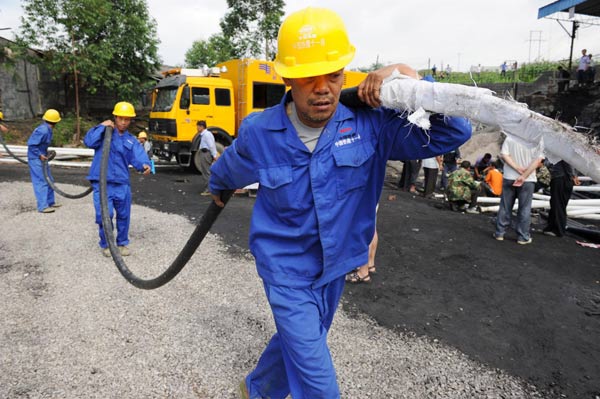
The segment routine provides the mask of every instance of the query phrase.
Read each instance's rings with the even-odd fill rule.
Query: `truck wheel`
[[[217,152],[219,156],[222,155],[226,147],[225,145],[219,142],[215,142],[216,146]]]
[[[198,173],[201,173],[201,157],[202,151],[198,150],[192,153],[192,159],[190,163],[190,169]]]

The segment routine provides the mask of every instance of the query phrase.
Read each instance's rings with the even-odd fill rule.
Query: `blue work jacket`
[[[280,104],[259,113],[249,115],[241,125],[238,137],[211,168],[210,190],[214,193],[242,187],[256,182],[260,183],[251,221],[249,244],[255,258],[259,275],[270,284],[300,288],[321,286],[368,262],[368,246],[374,234],[376,205],[380,197],[388,159],[423,159],[442,154],[461,145],[471,137],[471,126],[467,119],[433,115],[431,129],[426,132],[411,124],[399,112],[388,109],[350,109],[341,104],[323,130],[314,151],[310,152],[302,142],[285,112],[285,104],[292,99],[289,91]]]
[[[107,182],[112,183],[129,185],[129,171],[128,166],[131,165],[138,171],[143,171],[143,164],[150,165],[150,161],[143,147],[133,135],[126,131],[122,134],[118,133],[117,129],[113,129],[107,175]],[[90,181],[100,181],[100,169],[103,150],[103,145],[105,125],[97,125],[87,132],[84,139],[84,145],[95,150],[94,156],[87,179]]]
[[[53,134],[53,130],[48,123],[44,121],[33,131],[27,142],[28,148],[28,159],[39,159],[40,155],[47,155],[48,149],[51,143]]]

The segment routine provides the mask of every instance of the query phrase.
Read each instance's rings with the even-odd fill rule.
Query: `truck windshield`
[[[158,89],[155,103],[152,109],[153,112],[167,112],[171,110],[175,100],[177,93],[178,87],[166,87]]]

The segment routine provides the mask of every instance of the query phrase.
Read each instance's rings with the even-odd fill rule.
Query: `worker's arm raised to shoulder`
[[[359,86],[358,91],[358,95],[361,100],[372,107],[379,107],[381,103],[379,95],[380,93],[380,88],[385,78],[389,77],[396,69],[401,74],[416,79],[421,79],[417,71],[406,64],[393,64],[374,71],[370,72],[365,79]]]

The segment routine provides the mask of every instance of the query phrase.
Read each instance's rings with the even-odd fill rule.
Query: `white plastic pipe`
[[[598,214],[587,214],[583,215],[579,215],[571,216],[574,218],[592,220],[600,220],[600,215]]]
[[[573,187],[573,191],[590,192],[600,192],[600,185],[595,185],[593,186],[575,186]]]
[[[395,73],[382,84],[380,97],[383,105],[389,108],[410,112],[409,120],[426,130],[428,121],[427,113],[437,113],[445,115],[465,117],[500,129],[504,132],[527,143],[538,144],[543,140],[547,154],[552,163],[560,159],[564,160],[576,169],[591,177],[595,181],[600,181],[600,155],[584,135],[577,132],[570,126],[532,111],[526,105],[494,96],[492,90],[447,83],[434,83],[421,80],[403,78],[399,73]]]
[[[571,209],[567,208],[567,215],[569,216],[580,215],[591,214],[595,214],[600,213],[600,208],[595,208],[593,207],[589,208],[585,208]]]

